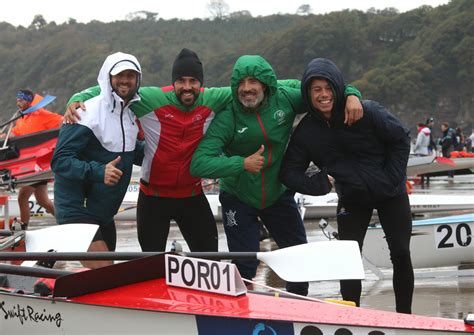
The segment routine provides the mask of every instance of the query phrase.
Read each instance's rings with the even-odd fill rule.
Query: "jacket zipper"
[[[182,151],[183,143],[185,143],[186,135],[187,120],[189,116],[189,114],[193,114],[193,111],[186,111],[183,115],[181,111],[178,115],[182,116],[182,120],[179,120],[179,124],[180,122],[182,127],[181,132],[181,138],[180,145]],[[181,159],[178,169],[177,177],[176,182],[176,186],[175,184],[176,189],[178,189],[180,184],[181,168],[183,162]]]
[[[122,152],[125,152],[125,131],[124,127],[123,120],[124,109],[125,107],[123,102],[121,102],[121,106],[120,121],[122,133],[123,148]]]
[[[271,167],[270,166],[272,162],[272,146],[267,135],[263,122],[259,113],[257,111],[256,113],[257,119],[261,128],[263,134],[265,139],[266,145],[268,149],[268,162],[267,167]],[[266,199],[265,178],[265,170],[263,169],[261,173],[262,173],[262,197],[261,208],[265,208],[266,203]]]

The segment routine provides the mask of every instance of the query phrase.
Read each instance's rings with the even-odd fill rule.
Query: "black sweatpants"
[[[391,261],[393,265],[393,285],[396,302],[396,311],[403,313],[411,313],[411,308],[414,285],[414,277],[410,254],[410,242],[412,227],[411,212],[408,195],[404,194],[384,201],[374,206],[366,207],[359,205],[338,202],[337,218],[339,237],[342,240],[355,240],[359,243],[360,251],[363,247],[363,243],[371,218],[374,209],[377,209],[378,214],[388,245],[390,252]],[[353,301],[359,306],[361,293],[361,280],[340,280],[341,293],[344,300]]]
[[[170,221],[174,219],[191,251],[217,251],[218,247],[218,236],[216,224],[211,208],[204,194],[185,198],[173,198],[149,196],[140,191],[138,199],[137,210],[137,228],[138,238],[142,251],[165,251],[168,236],[170,228]]]

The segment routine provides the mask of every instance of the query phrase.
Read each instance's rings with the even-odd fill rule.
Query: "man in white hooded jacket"
[[[143,157],[143,144],[137,141],[138,128],[134,115],[129,108],[130,104],[141,99],[137,93],[141,79],[141,68],[137,59],[131,55],[118,52],[107,57],[98,75],[98,81],[101,88],[101,94],[86,102],[87,113],[79,112],[82,120],[77,124],[64,124],[61,129],[52,162],[52,168],[55,178],[54,198],[57,224],[80,223],[91,223],[99,225],[99,229],[88,251],[114,251],[116,244],[116,229],[113,217],[117,213],[127,189],[131,176],[133,164],[140,164]],[[82,263],[91,268],[95,268],[111,264],[111,261],[91,261]]]

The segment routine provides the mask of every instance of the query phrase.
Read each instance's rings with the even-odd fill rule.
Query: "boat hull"
[[[198,334],[194,315],[164,313],[88,305],[74,302],[8,294],[0,294],[0,334],[7,334],[131,334],[145,333],[164,334]]]
[[[474,232],[474,214],[463,215],[433,219],[413,221],[411,243],[410,247],[411,251],[412,263],[415,268],[442,267],[443,266],[458,266],[464,264],[474,264],[474,239],[472,236]],[[392,267],[390,260],[388,247],[386,241],[385,236],[381,227],[378,225],[368,229],[364,243],[363,254],[367,260],[378,267]]]
[[[445,335],[474,331],[472,327],[465,325],[461,321],[400,314],[338,305],[252,294],[239,297],[226,297],[211,293],[203,293],[185,289],[168,287],[163,279],[144,282],[68,299],[36,297],[11,293],[0,293],[0,333],[5,334],[197,334],[319,334],[335,334],[345,329],[354,335],[381,334],[438,334],[441,329]]]
[[[8,146],[16,150],[18,157],[0,161],[0,169],[4,175],[2,175],[2,185],[25,185],[43,180],[47,180],[52,177],[50,164],[56,144],[59,132],[59,128],[11,138],[8,142]],[[1,140],[0,145],[4,145]]]
[[[437,194],[410,194],[409,197],[412,214],[427,213],[462,210],[474,210],[474,195],[454,195],[450,194],[445,195]],[[303,196],[304,206],[306,209],[305,218],[311,219],[324,217],[325,218],[336,217],[337,206],[338,198],[336,193],[330,193],[324,196]]]
[[[423,174],[427,174],[440,172],[444,172],[453,170],[474,169],[474,157],[450,158],[450,164],[443,163],[436,160],[436,157],[430,156],[420,156],[418,157],[414,156],[409,159],[407,167],[407,176],[414,176]]]

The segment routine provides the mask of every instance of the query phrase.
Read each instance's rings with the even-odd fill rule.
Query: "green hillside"
[[[48,109],[63,112],[67,100],[74,92],[95,84],[99,68],[107,55],[117,51],[132,53],[140,60],[144,74],[143,85],[170,85],[171,67],[175,56],[183,46],[195,50],[203,61],[205,70],[205,82],[207,86],[228,84],[233,63],[240,54],[261,54],[271,62],[280,78],[300,78],[306,64],[314,57],[327,57],[333,59],[345,73],[347,81],[356,85],[367,99],[376,99],[388,107],[413,129],[416,123],[434,115],[438,122],[446,121],[459,125],[469,132],[473,124],[474,96],[474,0],[453,0],[447,5],[434,8],[426,6],[401,14],[392,8],[379,11],[344,11],[321,15],[278,15],[254,18],[247,15],[235,15],[231,18],[211,20],[166,20],[150,18],[108,23],[94,22],[81,24],[74,21],[59,25],[53,22],[37,22],[29,27],[17,27],[0,22],[0,73],[3,79],[0,85],[1,120],[6,120],[15,110],[15,93],[19,88],[28,87],[39,93],[55,95],[57,99]]]

